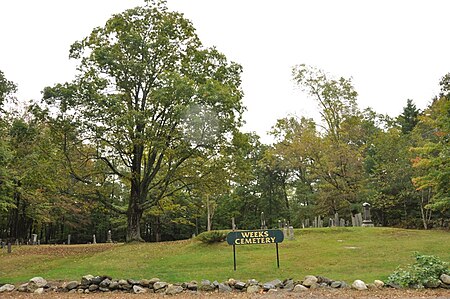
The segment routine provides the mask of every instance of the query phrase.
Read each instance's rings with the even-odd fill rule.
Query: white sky
[[[450,71],[450,46],[448,16],[450,9],[450,1],[425,0],[421,1],[405,0],[350,1],[322,0],[168,0],[169,9],[184,13],[193,23],[201,39],[206,46],[215,46],[230,59],[241,64],[244,69],[243,77],[244,104],[247,108],[244,130],[257,132],[266,143],[272,140],[265,135],[277,119],[292,114],[317,117],[316,104],[295,88],[291,78],[291,69],[294,65],[304,63],[318,67],[336,76],[352,77],[355,88],[359,94],[358,100],[360,108],[371,107],[377,112],[397,116],[405,105],[408,98],[413,99],[419,109],[423,109],[438,92],[440,78]],[[72,80],[75,73],[75,62],[68,59],[68,50],[72,43],[87,36],[94,27],[103,25],[112,14],[145,3],[141,0],[0,0],[0,70],[19,86],[18,98],[22,100],[39,99],[43,87]]]

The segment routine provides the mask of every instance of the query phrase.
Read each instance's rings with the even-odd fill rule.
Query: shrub
[[[211,243],[222,242],[225,240],[228,233],[228,231],[222,230],[213,230],[211,231],[207,231],[202,233],[197,236],[197,239],[204,243],[211,244]]]
[[[404,287],[411,287],[422,288],[428,286],[439,286],[439,277],[443,274],[450,274],[447,262],[442,261],[437,257],[429,255],[422,255],[416,252],[414,254],[416,262],[405,269],[399,268],[389,276],[387,282],[395,284]]]

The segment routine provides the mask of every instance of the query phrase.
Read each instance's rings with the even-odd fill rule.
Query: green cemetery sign
[[[284,235],[281,230],[273,229],[264,229],[262,230],[233,231],[228,234],[226,239],[228,244],[233,246],[234,270],[236,270],[236,250],[235,245],[261,244],[276,244],[277,266],[279,269],[279,260],[278,243],[281,243],[284,239]]]
[[[230,232],[227,236],[227,241],[229,245],[235,245],[258,244],[266,244],[281,243],[284,239],[284,233],[280,230],[269,229],[267,230],[241,231],[236,231]]]

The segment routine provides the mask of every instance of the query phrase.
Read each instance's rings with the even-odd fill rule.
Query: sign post
[[[271,244],[275,243],[276,247],[277,262],[277,266],[279,269],[279,256],[278,243],[281,243],[284,239],[284,235],[282,231],[277,229],[264,229],[262,230],[234,231],[230,232],[227,236],[227,243],[233,246],[234,269],[236,272],[236,245],[262,244]]]

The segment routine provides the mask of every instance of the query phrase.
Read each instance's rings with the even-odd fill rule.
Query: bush
[[[197,239],[204,243],[211,244],[211,243],[222,242],[225,240],[228,233],[228,231],[222,230],[213,230],[211,231],[207,231],[202,233],[197,236]]]
[[[439,286],[439,277],[443,274],[450,274],[450,271],[448,267],[448,263],[441,261],[438,257],[426,255],[422,255],[418,253],[414,253],[416,261],[414,264],[410,265],[405,269],[398,268],[397,270],[389,276],[387,282],[395,284],[404,287],[409,287],[422,288],[428,286]]]

